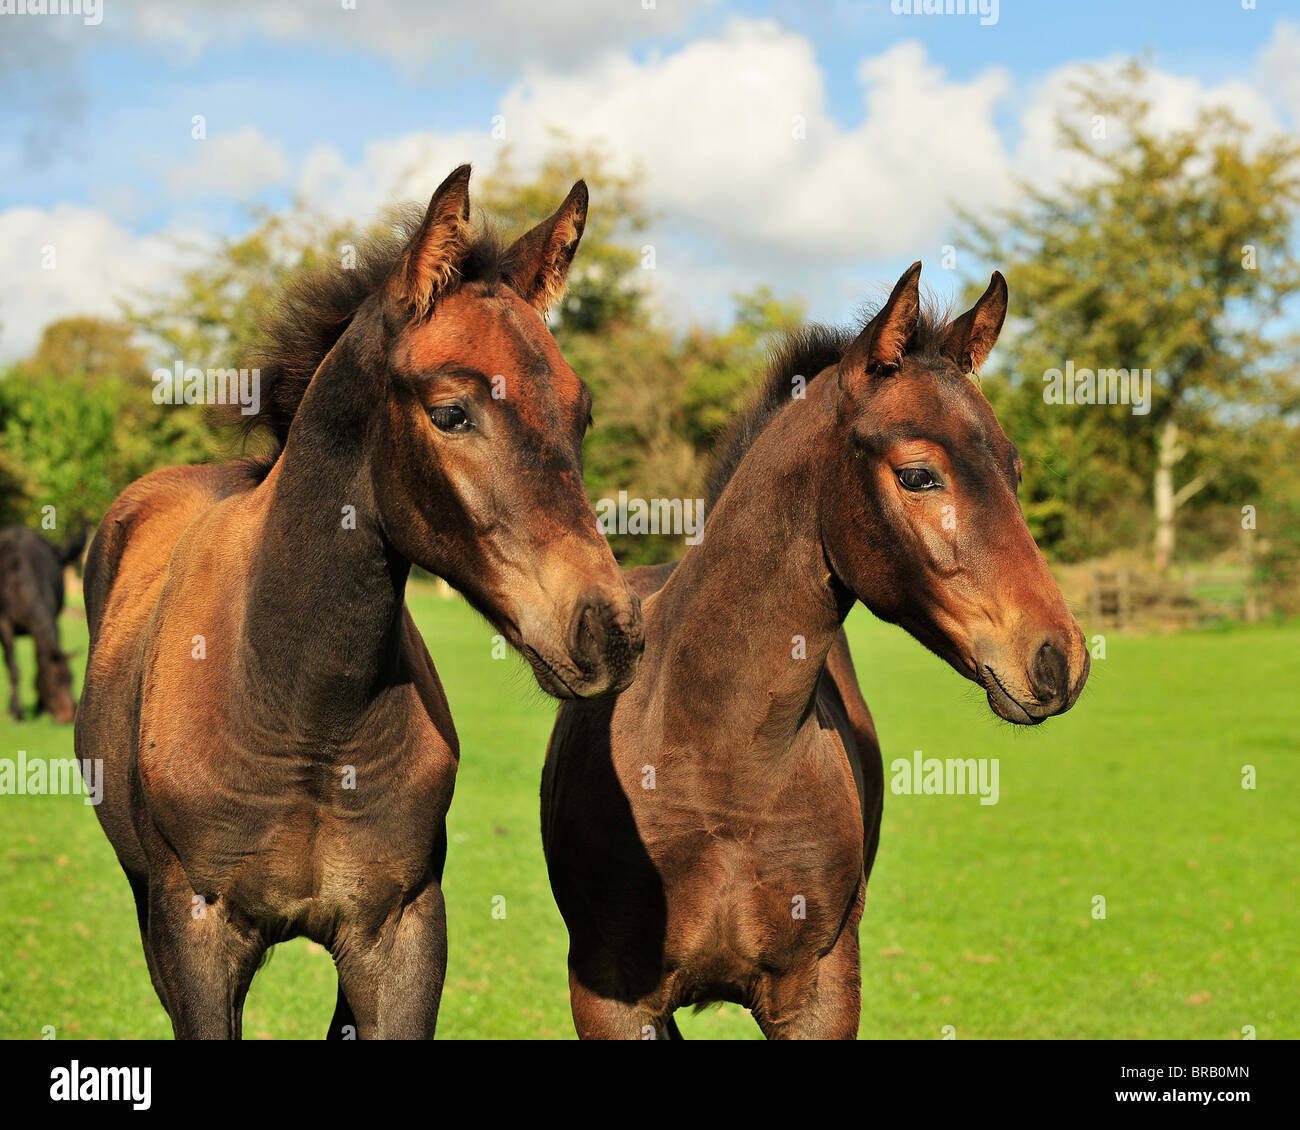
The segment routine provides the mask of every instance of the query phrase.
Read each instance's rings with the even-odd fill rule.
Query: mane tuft
[[[252,361],[260,371],[260,411],[249,416],[231,413],[245,438],[262,431],[270,435],[277,451],[284,446],[294,417],[316,370],[344,333],[362,304],[385,283],[403,256],[424,215],[424,207],[412,203],[396,209],[392,222],[356,244],[355,267],[347,268],[333,264],[300,270],[289,276],[271,310],[258,326],[259,343]],[[448,279],[447,293],[471,282],[497,283],[502,277],[503,246],[493,231],[484,229],[469,242],[456,274]]]

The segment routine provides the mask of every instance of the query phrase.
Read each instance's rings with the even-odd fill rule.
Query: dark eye
[[[434,407],[429,410],[429,415],[432,422],[436,427],[445,432],[460,432],[468,430],[471,426],[465,411],[458,405],[444,405]]]
[[[931,472],[924,468],[916,467],[907,467],[897,472],[897,476],[902,486],[909,491],[923,491],[936,488],[940,485]]]

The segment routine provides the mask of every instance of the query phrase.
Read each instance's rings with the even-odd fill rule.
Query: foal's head
[[[592,394],[563,358],[545,322],[545,313],[561,293],[585,223],[588,199],[585,183],[577,183],[555,213],[500,254],[495,264],[469,261],[475,256],[496,257],[493,249],[471,244],[464,229],[469,217],[468,166],[455,171],[433,197],[424,221],[389,280],[383,297],[391,397],[381,442],[390,451],[376,483],[388,535],[410,559],[443,575],[469,598],[528,659],[542,688],[559,697],[587,696],[624,688],[633,676],[644,641],[637,598],[627,588],[595,518],[582,478],[582,444],[591,419]]]
[[[822,537],[835,572],[877,616],[900,625],[986,691],[991,709],[1010,722],[1032,725],[1071,708],[1089,675],[1089,658],[1084,639],[1023,519],[1017,497],[1022,462],[973,379],[997,340],[1007,309],[1007,288],[1002,276],[995,272],[987,291],[970,310],[946,326],[921,317],[918,262],[904,274],[885,304],[847,349],[838,366],[839,473],[829,476]]]
[[[43,658],[39,656],[36,680],[37,698],[37,714],[47,710],[56,723],[69,723],[75,719],[76,705],[72,692],[72,676],[68,654],[56,647],[53,652]]]
[[[342,271],[290,298],[288,315],[281,317],[279,340],[291,345],[312,333],[367,392],[358,396],[353,431],[344,438],[307,433],[300,446],[361,445],[383,534],[400,556],[450,581],[528,660],[542,689],[559,697],[586,697],[623,689],[632,679],[644,644],[639,602],[626,586],[598,524],[582,480],[582,444],[591,416],[591,393],[561,355],[544,319],[547,309],[560,296],[585,223],[588,197],[584,182],[577,183],[554,214],[506,248],[469,231],[469,166],[461,166],[445,180],[404,242],[368,248],[354,280]],[[266,395],[268,422],[294,442],[281,417],[315,395],[315,383],[303,393],[303,367],[281,360]],[[347,329],[325,327],[319,311],[333,303]],[[294,310],[309,311],[307,334],[292,323]]]

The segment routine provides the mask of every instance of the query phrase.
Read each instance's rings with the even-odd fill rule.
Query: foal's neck
[[[806,400],[793,400],[762,431],[740,463],[708,518],[702,542],[687,553],[658,597],[653,616],[660,641],[661,670],[657,690],[665,696],[663,705],[691,732],[694,744],[715,756],[778,757],[789,749],[813,706],[821,670],[848,608],[826,564],[820,529],[819,484],[835,413],[832,377],[809,383]]]
[[[382,533],[374,493],[369,449],[384,406],[384,376],[376,358],[362,356],[344,338],[322,364],[304,396],[279,461],[259,489],[267,492],[264,528],[249,591],[241,653],[265,703],[282,723],[313,735],[342,735],[353,731],[395,679],[408,563],[393,550]]]

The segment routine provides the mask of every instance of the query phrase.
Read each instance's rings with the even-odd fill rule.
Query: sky
[[[1025,180],[1037,187],[1086,174],[1057,147],[1054,116],[1073,112],[1069,86],[1087,72],[1103,84],[1126,57],[1145,61],[1154,118],[1169,129],[1188,126],[1203,105],[1227,105],[1261,138],[1300,125],[1300,0],[1089,1],[984,0],[982,13],[912,14],[910,0],[724,2],[714,0],[476,0],[452,3],[386,0],[63,0],[82,11],[53,15],[21,10],[41,0],[0,0],[0,241],[9,263],[0,276],[0,362],[28,354],[48,322],[74,314],[114,315],[122,299],[167,288],[200,249],[252,227],[254,207],[284,208],[297,201],[331,218],[369,224],[394,202],[427,198],[448,171],[467,160],[488,171],[506,143],[525,171],[543,159],[559,129],[578,142],[598,142],[614,169],[634,172],[654,220],[641,239],[656,249],[647,282],[655,307],[672,323],[727,323],[734,293],[763,284],[806,303],[812,317],[843,321],[919,257],[927,284],[943,296],[999,265],[965,261],[945,268],[942,249],[955,237],[958,207],[983,215],[1015,203]]]

